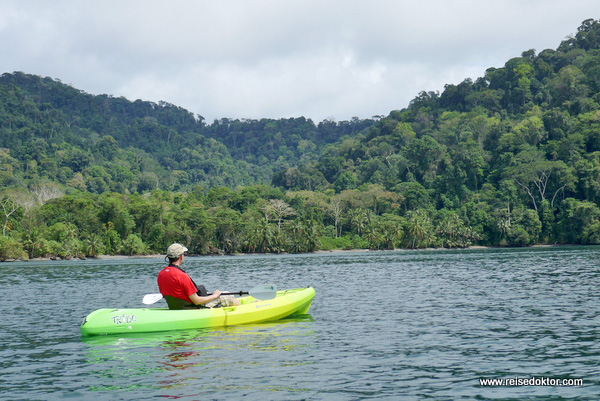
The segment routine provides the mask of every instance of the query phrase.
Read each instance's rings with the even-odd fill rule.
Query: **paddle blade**
[[[263,284],[257,286],[253,288],[248,292],[250,296],[260,300],[267,300],[272,299],[276,297],[277,287],[273,284]]]
[[[157,302],[164,297],[161,295],[163,294],[157,293],[153,294],[146,294],[143,298],[142,302],[147,305],[156,303]]]

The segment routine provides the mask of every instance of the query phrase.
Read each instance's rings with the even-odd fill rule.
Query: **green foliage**
[[[346,250],[355,249],[353,242],[350,238],[344,237],[338,237],[336,238],[327,236],[323,236],[319,238],[319,248],[324,251],[339,250]]]
[[[281,252],[309,252],[317,249],[350,248],[386,249],[483,245],[526,246],[543,243],[600,243],[600,22],[589,18],[555,50],[528,50],[497,68],[489,68],[481,78],[446,85],[442,93],[421,91],[405,109],[393,111],[386,117],[338,122],[327,120],[317,124],[306,118],[245,120],[219,119],[208,125],[203,118],[174,105],[90,95],[55,80],[17,72],[0,76],[0,177],[3,257],[69,257],[162,252],[171,241],[185,242],[192,253]]]
[[[122,246],[121,251],[123,254],[130,255],[136,255],[145,254],[147,251],[147,247],[137,235],[133,234],[129,234],[126,239],[122,242]]]
[[[560,241],[564,243],[576,243],[591,244],[598,243],[599,230],[600,214],[600,209],[597,204],[586,201],[580,201],[568,197],[562,205],[559,215],[557,217],[557,236]]]
[[[23,248],[22,244],[17,240],[10,237],[0,236],[0,261],[3,261],[13,259],[17,259],[28,260],[28,254]]]

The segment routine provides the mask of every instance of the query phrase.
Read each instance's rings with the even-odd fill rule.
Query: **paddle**
[[[247,294],[257,299],[263,300],[267,300],[275,298],[277,289],[274,284],[264,284],[256,286],[247,292],[242,291],[236,292],[229,292],[223,293],[220,295],[243,295]],[[142,302],[147,305],[156,303],[163,298],[162,294],[158,293],[152,294],[146,294],[143,298]]]

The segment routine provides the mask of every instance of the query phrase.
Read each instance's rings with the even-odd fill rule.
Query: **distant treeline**
[[[134,255],[164,252],[168,243],[182,242],[195,254],[307,252],[335,249],[380,249],[442,247],[466,247],[476,244],[496,246],[522,246],[540,243],[600,243],[600,210],[595,203],[568,198],[561,201],[557,214],[551,213],[550,203],[546,200],[541,203],[538,211],[501,202],[504,196],[486,184],[477,198],[454,210],[433,208],[433,201],[418,183],[407,183],[404,196],[375,184],[356,190],[333,191],[283,191],[264,185],[241,187],[235,190],[224,187],[216,187],[206,192],[199,187],[188,194],[157,190],[143,194],[92,193],[84,192],[58,196],[53,188],[38,187],[31,193],[13,193],[2,198],[3,234],[0,238],[0,260],[57,256],[65,258],[111,254]]]
[[[600,243],[600,22],[589,18],[555,50],[527,50],[500,68],[489,68],[483,77],[447,85],[442,93],[422,92],[404,109],[365,120],[312,122],[308,119],[216,120],[208,125],[203,118],[174,105],[90,95],[57,81],[17,72],[0,76],[0,184],[3,190],[3,230],[0,247],[3,258],[25,252],[29,255],[162,252],[171,240],[185,241],[194,252],[303,252],[323,248],[461,247],[471,245],[525,245],[553,243]]]

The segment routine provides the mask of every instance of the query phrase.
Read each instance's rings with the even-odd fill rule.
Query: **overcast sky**
[[[304,116],[318,122],[329,117],[339,121],[354,117],[367,118],[403,108],[421,91],[442,91],[445,84],[457,84],[468,77],[477,79],[490,67],[500,67],[509,59],[528,49],[556,49],[562,40],[575,33],[584,19],[600,19],[600,3],[596,0],[319,0],[172,0],[66,1],[0,0],[0,73],[17,71],[55,78],[91,94],[107,94],[132,100],[165,101],[185,108],[206,118],[209,123],[216,118],[283,118]]]

